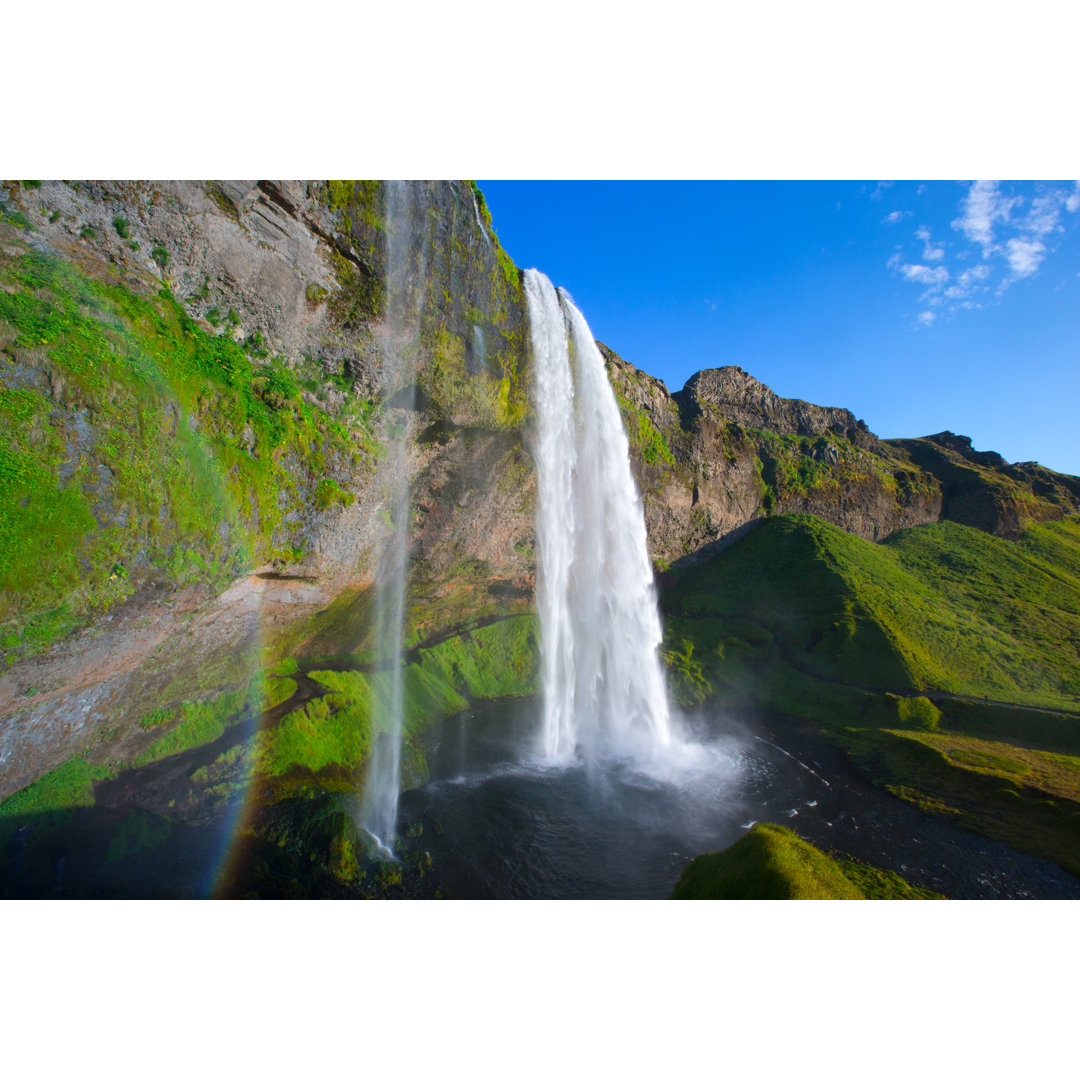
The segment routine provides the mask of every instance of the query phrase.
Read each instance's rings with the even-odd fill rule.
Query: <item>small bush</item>
[[[119,237],[125,239],[129,239],[129,230],[127,221],[123,216],[118,216],[113,219],[113,225]]]
[[[244,346],[252,355],[258,358],[264,358],[269,355],[265,342],[261,332],[255,331],[245,341]]]
[[[140,727],[149,730],[162,724],[171,719],[174,714],[174,710],[161,709],[157,709],[143,716],[138,722]]]
[[[351,505],[355,500],[355,496],[351,493],[344,491],[333,479],[324,478],[316,488],[315,499],[316,505],[320,510],[324,510],[335,504],[344,506]]]
[[[154,248],[151,253],[153,260],[163,269],[169,264],[169,253],[165,248],[160,246]]]

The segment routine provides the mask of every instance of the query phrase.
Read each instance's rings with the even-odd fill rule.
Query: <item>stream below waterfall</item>
[[[531,898],[667,898],[692,857],[734,844],[755,820],[782,823],[822,849],[840,851],[957,899],[1080,898],[1080,881],[1055,864],[954,827],[870,785],[855,773],[842,754],[812,734],[802,733],[783,718],[708,716],[670,753],[641,766],[610,759],[554,764],[539,760],[542,718],[535,698],[477,703],[429,733],[430,782],[401,793],[397,849],[409,888],[390,889],[386,895],[454,899]],[[165,824],[187,800],[191,774],[244,742],[248,727],[239,723],[214,742],[98,783],[95,806],[73,808],[59,827],[31,818],[32,841],[21,855],[11,842],[0,851],[0,897],[97,898],[197,897],[208,894],[241,804],[189,804],[182,817]],[[166,830],[157,842],[120,859],[114,847],[126,824]],[[262,876],[255,887],[257,895],[289,895],[288,882]],[[379,890],[342,888],[332,895],[379,896]],[[329,797],[304,804],[316,815]],[[249,895],[247,885],[226,894]],[[416,875],[417,857],[428,868]]]
[[[843,852],[953,898],[1080,898],[1080,882],[1056,865],[949,825],[862,781],[831,747],[763,727],[712,717],[707,735],[676,758],[641,770],[623,761],[581,761],[559,767],[530,757],[540,720],[538,702],[503,701],[479,704],[441,727],[430,754],[431,782],[402,794],[399,832],[420,833],[405,846],[431,854],[426,887],[447,899],[603,899],[668,897],[691,857],[734,844],[756,820],[785,824],[819,847]]]

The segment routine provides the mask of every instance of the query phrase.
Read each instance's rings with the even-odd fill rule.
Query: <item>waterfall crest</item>
[[[565,761],[580,747],[584,752],[636,756],[670,744],[672,735],[665,679],[657,651],[662,637],[642,507],[631,472],[627,438],[602,357],[585,320],[564,291],[557,291],[543,273],[529,269],[525,275],[534,360],[537,425],[535,444],[539,494],[537,516],[538,564],[537,598],[541,624],[543,713],[541,753],[551,761]]]

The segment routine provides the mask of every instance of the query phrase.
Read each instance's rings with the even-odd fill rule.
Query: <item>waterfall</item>
[[[539,547],[537,596],[541,624],[543,713],[542,755],[551,761],[567,761],[579,747],[588,753],[639,756],[673,741],[665,681],[657,650],[662,638],[642,507],[630,469],[627,437],[601,355],[586,322],[564,291],[557,292],[545,275],[530,269],[525,276],[534,357],[537,428],[534,446],[538,478],[537,538]]]
[[[415,385],[427,247],[422,236],[415,244],[411,227],[417,192],[407,182],[387,183],[386,218],[386,342],[383,355],[385,388],[384,412],[381,435],[384,449],[378,479],[384,501],[383,529],[376,551],[375,610],[375,647],[378,684],[373,699],[373,724],[376,740],[363,792],[359,824],[373,837],[384,854],[393,854],[400,791],[401,746],[406,708],[402,648],[409,562],[411,452],[415,414]],[[414,254],[418,260],[415,279],[411,276]]]

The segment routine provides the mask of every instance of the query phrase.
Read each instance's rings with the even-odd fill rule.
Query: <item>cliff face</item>
[[[5,186],[0,203],[0,637],[0,797],[74,754],[108,748],[122,757],[127,733],[140,717],[245,684],[269,654],[309,632],[304,628],[341,593],[365,586],[383,499],[377,475],[386,414],[386,351],[399,331],[386,317],[387,187],[379,182],[208,181],[187,183],[65,182]],[[421,289],[416,438],[411,464],[415,477],[415,576],[434,592],[467,562],[481,607],[490,592],[513,596],[529,586],[531,572],[532,480],[521,438],[528,387],[527,318],[518,273],[497,242],[480,195],[467,181],[417,185],[404,225],[413,287]]]
[[[947,433],[922,439],[880,440],[846,409],[824,407],[781,397],[736,366],[695,373],[682,390],[671,395],[661,381],[643,374],[604,345],[604,353],[629,433],[636,477],[643,496],[651,553],[661,565],[721,547],[759,519],[778,514],[809,513],[866,540],[881,540],[900,529],[948,519],[1016,539],[1026,523],[1057,518],[1080,509],[1080,481],[1028,463],[1009,466],[996,453],[972,451],[969,439]]]

